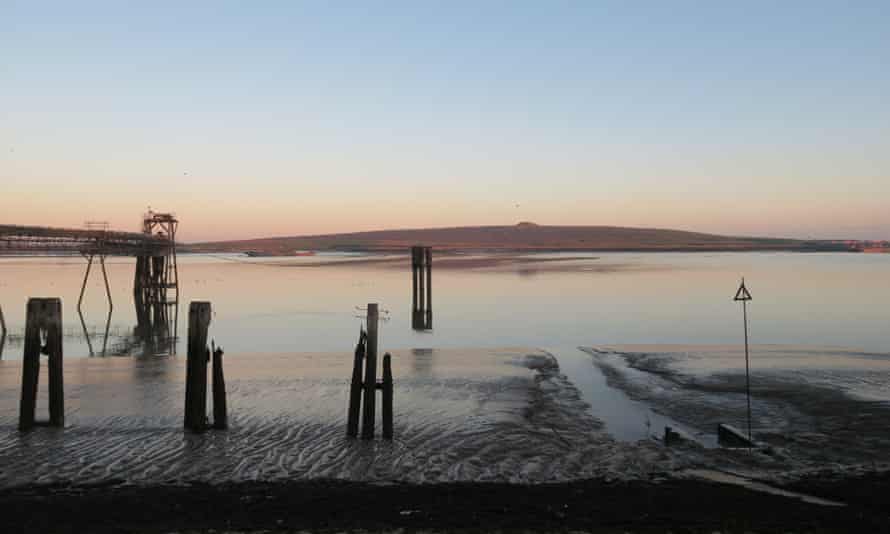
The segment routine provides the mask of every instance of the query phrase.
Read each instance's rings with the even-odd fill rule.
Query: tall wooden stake
[[[362,434],[362,439],[373,439],[375,426],[376,382],[376,371],[378,328],[378,305],[370,302],[367,306],[367,332],[365,373],[364,388]]]
[[[207,424],[206,406],[207,388],[207,364],[209,356],[209,350],[207,346],[207,333],[211,318],[211,304],[207,302],[191,302],[189,310],[189,322],[187,356],[185,405],[184,425],[186,429],[198,432],[205,431]]]
[[[391,355],[388,353],[384,355],[383,362],[382,393],[382,434],[384,439],[393,439],[393,380],[391,368]]]
[[[0,306],[0,359],[2,359],[3,351],[6,337],[7,333],[7,329],[4,317],[3,315],[2,306]]]
[[[23,431],[31,429],[36,425],[35,412],[41,354],[46,354],[48,358],[49,400],[49,426],[64,427],[64,403],[62,351],[62,319],[61,300],[57,298],[30,298],[27,304],[25,338],[23,361],[23,376],[20,407],[19,429]]]
[[[425,323],[425,329],[432,329],[432,303],[431,305],[432,295],[431,268],[432,264],[431,247],[424,247],[425,255],[426,277],[426,286],[427,292],[426,296]]]
[[[213,412],[214,416],[213,421],[213,428],[223,430],[228,428],[227,419],[226,390],[223,369],[223,351],[221,347],[214,347],[212,349],[212,378]]]
[[[747,302],[754,299],[753,298],[745,285],[744,277],[733,300],[742,302],[743,312],[744,337],[745,347],[746,373],[747,418],[748,440],[752,443],[751,416],[750,372],[749,359],[749,352],[748,331],[746,306]]]
[[[362,385],[362,374],[365,355],[366,337],[365,331],[361,329],[359,340],[355,348],[354,363],[350,387],[347,428],[347,436],[354,438],[358,436],[359,416],[361,403]]]

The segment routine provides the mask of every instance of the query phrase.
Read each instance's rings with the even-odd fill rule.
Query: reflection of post
[[[24,354],[23,359],[23,375],[20,408],[19,429],[24,431],[32,428],[36,425],[35,416],[41,352],[48,355],[49,405],[49,426],[64,427],[64,405],[62,351],[62,327],[61,300],[57,298],[30,298],[27,305]],[[42,338],[46,340],[44,346]]]
[[[189,310],[189,324],[187,357],[184,425],[186,429],[198,432],[206,430],[207,359],[209,351],[207,347],[207,333],[211,317],[211,306],[209,302],[191,302]]]
[[[376,367],[378,332],[378,305],[370,302],[367,306],[367,320],[366,362],[365,369],[362,432],[362,439],[373,439],[375,423],[376,385]]]

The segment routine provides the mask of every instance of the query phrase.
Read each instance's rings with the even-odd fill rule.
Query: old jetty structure
[[[109,308],[109,319],[113,305],[105,264],[106,257],[113,256],[135,257],[134,298],[137,320],[136,332],[139,336],[160,339],[174,339],[178,312],[179,290],[176,254],[176,234],[179,221],[173,213],[159,213],[150,210],[142,216],[142,232],[126,232],[110,230],[105,222],[87,222],[84,229],[75,229],[12,225],[0,225],[0,255],[81,255],[88,260],[78,303],[79,312],[93,262],[97,259],[102,271]]]

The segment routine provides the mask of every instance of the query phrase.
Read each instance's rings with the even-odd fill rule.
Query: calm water
[[[890,254],[636,254],[434,257],[434,331],[421,334],[410,329],[411,279],[407,258],[344,256],[251,259],[235,256],[188,256],[181,258],[180,352],[184,350],[188,301],[211,300],[214,312],[210,335],[225,348],[231,430],[197,436],[182,432],[184,357],[91,357],[76,309],[85,262],[74,258],[0,259],[0,300],[9,330],[0,369],[0,486],[59,481],[153,483],[327,477],[369,480],[490,480],[536,482],[585,477],[638,477],[700,465],[775,471],[821,466],[830,445],[838,465],[885,458],[890,445],[883,432],[890,420],[888,331]],[[66,429],[17,433],[25,302],[29,296],[60,296],[64,307]],[[343,436],[351,357],[365,302],[376,302],[389,312],[381,327],[381,350],[393,351],[396,409],[394,443],[345,440]],[[741,312],[732,297],[742,274],[755,298],[748,311],[753,342],[754,430],[783,451],[777,457],[662,448],[646,438],[672,425],[709,444],[717,422],[744,422],[745,398],[741,393]],[[117,258],[108,265],[114,305],[106,354],[140,356],[145,348],[132,335],[135,319],[132,298],[133,261]],[[94,271],[83,305],[93,351],[101,353],[108,310],[101,276]],[[38,398],[38,417],[46,417],[45,365]]]
[[[525,257],[519,261],[448,263],[442,258],[433,273],[434,331],[421,333],[410,330],[410,266],[404,261],[318,266],[337,257],[247,259],[239,256],[184,256],[180,258],[181,296],[178,349],[183,348],[189,300],[211,300],[214,311],[211,335],[230,353],[341,351],[350,350],[361,322],[357,308],[374,301],[390,313],[381,328],[381,346],[387,349],[514,346],[547,347],[612,344],[733,344],[741,341],[741,312],[731,298],[743,274],[754,296],[749,311],[752,342],[840,346],[885,352],[890,344],[890,255],[763,253],[688,254],[619,254],[615,253],[557,262],[535,262],[560,255]],[[20,359],[25,305],[29,296],[58,296],[63,299],[67,358],[90,355],[75,306],[86,263],[79,258],[0,258],[0,301],[9,331],[2,358]],[[107,262],[114,306],[106,354],[135,354],[144,349],[130,337],[136,320],[132,299],[133,260],[114,257]],[[93,270],[84,302],[84,317],[94,353],[101,354],[108,311],[100,272]]]

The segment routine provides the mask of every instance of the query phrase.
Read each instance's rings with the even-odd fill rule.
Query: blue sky
[[[605,224],[667,227],[736,234],[890,238],[890,98],[890,3],[886,2],[178,2],[0,2],[0,178],[7,192],[0,199],[0,221],[78,226],[86,219],[106,218],[119,227],[132,227],[146,205],[179,212],[186,240],[330,232],[377,228],[510,223],[528,219],[544,224]]]

